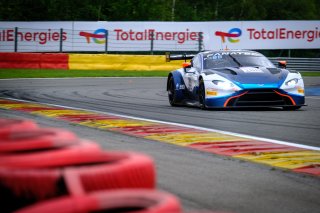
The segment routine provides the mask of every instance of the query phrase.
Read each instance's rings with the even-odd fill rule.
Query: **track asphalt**
[[[158,186],[179,196],[186,209],[202,209],[221,210],[235,212],[315,212],[319,209],[320,182],[318,178],[283,171],[265,166],[223,156],[216,155],[182,147],[119,134],[112,132],[107,132],[86,127],[73,125],[69,123],[13,111],[1,110],[0,114],[8,117],[24,117],[31,118],[46,125],[70,128],[82,137],[86,137],[98,141],[107,149],[131,149],[153,155],[158,165]],[[168,105],[165,89],[165,79],[161,78],[144,79],[134,78],[102,79],[51,79],[9,80],[0,82],[1,96],[56,104],[134,116],[211,128],[285,141],[319,147],[319,105],[320,98],[315,96],[307,96],[307,102],[309,106],[297,111],[267,110],[230,110],[202,111],[196,108],[181,107],[173,108]],[[307,85],[317,86],[320,80],[316,78],[306,81]]]

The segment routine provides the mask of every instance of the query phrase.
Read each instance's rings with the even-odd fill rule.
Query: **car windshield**
[[[265,57],[261,55],[252,55],[232,54],[210,54],[203,58],[204,62],[204,69],[220,68],[227,67],[237,67],[244,66],[263,67],[270,67],[274,68],[275,66]]]

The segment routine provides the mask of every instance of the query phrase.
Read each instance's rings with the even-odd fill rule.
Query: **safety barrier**
[[[74,70],[80,69],[83,70],[136,70],[149,71],[158,70],[162,71],[169,70],[173,70],[181,66],[181,62],[166,63],[164,55],[125,55],[103,54],[69,54],[69,69]]]
[[[15,68],[46,69],[68,69],[68,54],[46,53],[0,53],[0,68]]]
[[[275,64],[277,67],[278,61],[283,60],[287,61],[287,68],[299,71],[320,71],[320,58],[297,58],[281,57],[283,58],[277,57],[270,57],[271,62]]]
[[[57,54],[39,53],[0,53],[0,68],[27,68],[34,69],[59,69],[82,70],[121,70],[158,71],[167,71],[176,69],[177,67],[181,67],[181,61],[175,61],[167,64],[163,55],[126,55],[104,54],[63,54],[55,53]]]
[[[0,53],[0,68],[22,68],[45,69],[59,69],[82,70],[121,70],[158,71],[169,71],[181,67],[181,61],[173,61],[169,63],[165,62],[164,55],[127,55],[105,54],[84,54],[42,53]],[[277,66],[278,61],[283,60],[287,60],[287,68],[299,71],[320,71],[320,58],[285,58],[271,57],[270,60]]]
[[[155,166],[153,160],[148,156],[142,154],[130,152],[106,151],[101,149],[99,145],[91,141],[82,140],[73,133],[63,129],[41,128],[31,120],[5,119],[0,119],[0,199],[2,203],[0,207],[0,212],[32,213],[41,212],[71,212],[75,213],[86,212],[119,212],[128,213],[132,212],[157,213],[181,213],[182,209],[178,198],[166,192],[155,190]],[[13,104],[14,102],[6,101]]]

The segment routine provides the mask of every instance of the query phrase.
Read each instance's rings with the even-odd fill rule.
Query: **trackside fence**
[[[154,54],[159,54],[167,51],[185,53],[194,53],[202,51],[206,49],[202,32],[193,32],[189,34],[168,34],[161,32],[145,31],[133,38],[134,42],[129,45],[129,39],[133,36],[129,33],[122,32],[122,34],[104,29],[98,29],[100,30],[97,34],[87,33],[91,30],[79,30],[62,28],[56,29],[50,29],[12,28],[0,28],[0,52],[5,53],[90,53],[129,53]],[[287,68],[299,71],[320,71],[320,58],[302,58],[280,57],[270,57],[269,59],[277,66],[278,60],[287,60]]]
[[[100,53],[117,52],[146,52],[152,55],[155,52],[175,51],[178,52],[199,52],[205,49],[203,42],[203,32],[194,32],[192,36],[184,34],[168,34],[160,32],[147,31],[140,34],[137,38],[128,33],[124,33],[120,34],[116,32],[109,32],[105,29],[100,29],[99,34],[88,33],[89,30],[59,29],[41,29],[19,28],[18,27],[6,29],[0,27],[0,52],[85,52],[96,52]],[[134,40],[134,42],[128,40]]]
[[[275,64],[277,67],[278,61],[283,60],[287,61],[287,68],[299,71],[320,71],[320,58],[302,58],[276,57],[269,57],[269,58],[273,64]]]

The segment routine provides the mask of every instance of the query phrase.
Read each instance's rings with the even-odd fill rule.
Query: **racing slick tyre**
[[[36,129],[32,129],[26,130],[26,129],[7,132],[7,133],[2,135],[0,139],[0,154],[9,154],[9,153],[25,151],[30,150],[39,150],[70,145],[77,143],[79,140],[77,136],[73,133],[69,131],[61,129],[49,128],[40,128]]]
[[[177,106],[176,101],[175,83],[174,80],[173,76],[170,76],[168,82],[168,96],[169,102],[171,106]]]
[[[199,81],[199,100],[200,108],[204,110],[205,109],[207,108],[205,104],[205,88],[203,79],[201,78]]]
[[[174,196],[166,192],[149,190],[117,190],[115,191],[104,191],[92,193],[81,196],[65,196],[60,198],[49,200],[30,206],[26,207],[15,212],[16,213],[57,213],[55,212],[64,213],[71,213],[94,212],[142,213],[181,213],[181,206],[179,200]]]
[[[0,118],[0,139],[4,138],[16,131],[21,130],[33,130],[38,128],[38,125],[34,122],[30,120],[16,119],[8,119]]]
[[[289,111],[293,110],[297,110],[301,108],[301,106],[290,106],[286,107],[283,107],[284,110]]]

